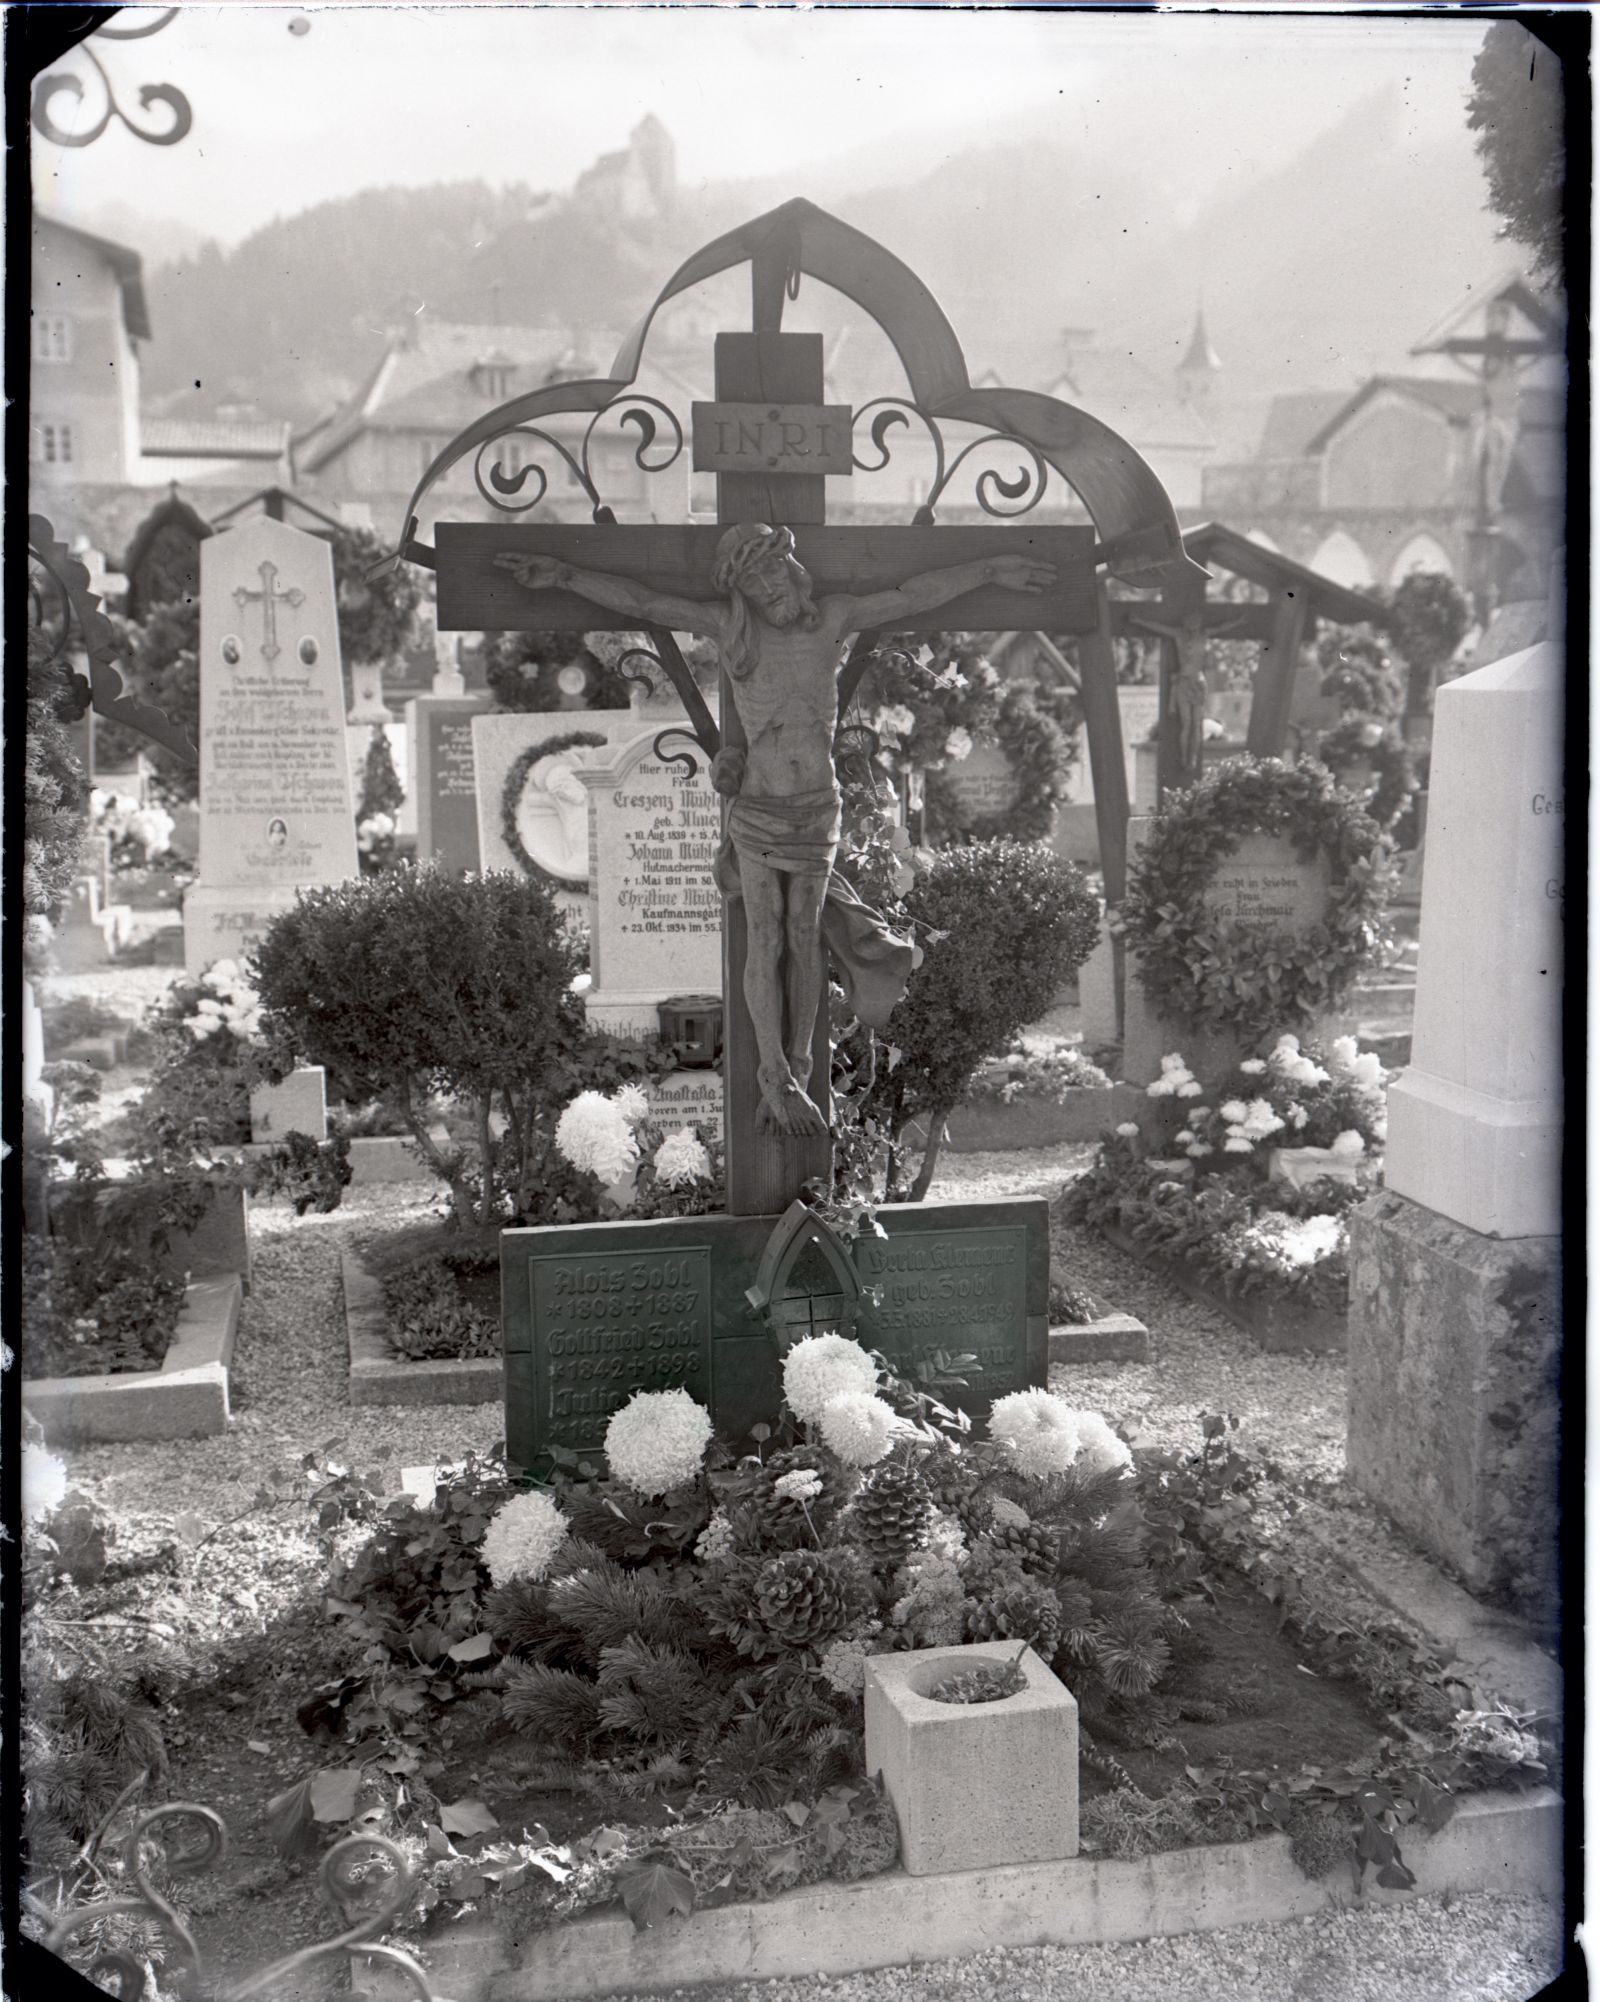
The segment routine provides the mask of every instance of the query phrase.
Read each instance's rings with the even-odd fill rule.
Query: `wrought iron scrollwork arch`
[[[33,127],[46,140],[67,148],[81,148],[95,143],[116,120],[136,138],[150,145],[169,146],[181,142],[193,127],[193,110],[183,91],[168,83],[145,84],[138,91],[139,108],[147,114],[157,105],[164,107],[171,121],[163,127],[138,124],[119,102],[113,78],[91,44],[97,41],[119,42],[145,39],[164,30],[178,15],[181,9],[169,6],[147,20],[126,20],[130,10],[124,9],[117,22],[103,25],[70,50],[70,56],[85,59],[104,99],[98,119],[86,129],[75,131],[58,122],[52,108],[63,98],[81,106],[87,94],[82,78],[70,70],[49,70],[36,80],[29,113]]]

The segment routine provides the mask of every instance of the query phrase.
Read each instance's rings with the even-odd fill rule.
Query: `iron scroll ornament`
[[[296,1992],[284,1984],[290,1976],[333,1954],[381,1960],[406,1978],[418,2002],[438,2002],[419,1963],[401,1949],[376,1943],[376,1938],[406,1909],[415,1882],[401,1848],[383,1836],[358,1834],[343,1838],[324,1854],[319,1873],[320,1888],[344,1921],[343,1929],[331,1939],[302,1948],[215,1994],[218,2002],[244,2002],[251,1997],[275,1998]],[[179,1994],[199,1992],[203,1974],[198,1946],[179,1914],[152,1884],[145,1868],[145,1851],[160,1823],[175,1822],[199,1835],[165,1859],[172,1876],[192,1876],[219,1863],[226,1850],[226,1826],[215,1810],[192,1803],[171,1801],[140,1815],[123,1844],[123,1865],[138,1895],[101,1900],[70,1911],[50,1929],[43,1944],[57,1956],[77,1933],[110,1916],[124,1914],[157,1919],[181,1950],[186,1966]],[[148,1987],[143,1966],[125,1949],[103,1950],[90,1965],[90,1975],[115,1974],[119,2002],[139,2002]],[[371,1859],[381,1858],[391,1867],[381,1896],[372,1899]]]
[[[935,453],[934,477],[926,498],[918,507],[914,518],[916,525],[933,525],[940,500],[945,496],[959,467],[974,453],[989,445],[1013,446],[1024,458],[1019,471],[1010,479],[990,467],[978,472],[974,487],[976,502],[983,512],[999,520],[1014,520],[1028,513],[1046,497],[1050,468],[1033,444],[1004,430],[992,429],[966,443],[948,461],[943,434],[937,421],[916,403],[899,397],[878,397],[852,413],[852,435],[870,411],[877,412],[867,430],[878,457],[872,461],[852,451],[853,469],[870,474],[883,471],[891,461],[890,431],[908,426],[913,415],[925,428]]]
[[[549,490],[549,475],[537,460],[508,471],[497,461],[485,466],[486,455],[513,437],[528,437],[553,452],[565,466],[572,481],[584,490],[596,521],[615,519],[598,489],[591,460],[594,435],[602,420],[616,414],[619,425],[637,428],[639,439],[632,462],[650,477],[668,470],[682,454],[686,437],[680,420],[670,407],[653,397],[634,392],[618,397],[595,412],[585,429],[576,454],[559,439],[536,424],[517,424],[480,444],[474,459],[474,481],[481,496],[500,512],[523,514],[537,506]],[[653,461],[647,456],[657,440],[659,428],[654,412],[660,412],[669,430],[671,449]],[[538,483],[530,496],[513,500],[532,476]]]
[[[87,60],[105,101],[98,120],[86,130],[74,131],[58,123],[51,106],[63,98],[79,106],[87,96],[83,80],[70,70],[50,70],[36,79],[29,118],[35,131],[51,143],[70,148],[84,148],[101,138],[115,119],[136,138],[147,144],[166,147],[181,142],[193,127],[193,111],[183,91],[169,83],[145,84],[137,91],[140,109],[147,113],[159,104],[171,117],[165,128],[138,124],[119,103],[113,79],[91,45],[95,41],[143,40],[164,30],[180,13],[179,7],[160,9],[152,19],[125,25],[106,23],[81,40],[70,53]]]
[[[474,420],[434,457],[407,502],[398,548],[378,569],[406,559],[434,569],[436,552],[418,536],[422,497],[461,459],[515,428],[567,412],[594,417],[627,396],[640,371],[645,343],[656,315],[668,302],[706,280],[742,264],[750,264],[756,330],[779,331],[785,300],[794,297],[803,274],[840,292],[864,310],[887,336],[905,368],[914,406],[937,420],[971,424],[1035,452],[1081,499],[1099,535],[1095,559],[1129,584],[1160,585],[1170,573],[1203,574],[1186,554],[1172,503],[1154,472],[1129,442],[1091,414],[1043,393],[1003,387],[973,387],[959,342],[933,295],[911,269],[876,241],[801,198],[728,231],[681,264],[617,353],[609,375],[546,385],[511,399]]]

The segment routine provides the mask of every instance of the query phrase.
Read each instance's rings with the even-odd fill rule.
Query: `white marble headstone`
[[[590,855],[591,989],[585,1001],[590,1022],[615,1033],[657,1033],[656,1003],[675,995],[720,992],[722,900],[711,875],[721,827],[720,803],[710,784],[707,758],[696,750],[694,776],[686,778],[682,764],[657,756],[654,745],[662,725],[656,724],[613,747],[582,753],[574,759],[573,774],[587,795]]]
[[[184,904],[185,962],[191,970],[241,954],[258,940],[273,916],[292,905],[297,889],[355,877],[357,862],[331,552],[325,540],[262,516],[204,542],[201,546],[199,877]]]
[[[1488,1237],[1555,1236],[1561,1228],[1560,1175],[1563,1123],[1562,999],[1564,940],[1565,790],[1562,733],[1565,693],[1565,648],[1548,641],[1448,684],[1436,694],[1411,1062],[1390,1090],[1385,1178],[1387,1188]]]

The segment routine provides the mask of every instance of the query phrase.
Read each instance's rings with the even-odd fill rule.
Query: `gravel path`
[[[992,1950],[967,1957],[836,1977],[782,1978],[671,1990],[681,2002],[980,2002],[1223,2002],[1249,1997],[1249,2002],[1528,2002],[1559,1975],[1563,1958],[1560,1913],[1545,1900],[1474,1896],[1420,1897],[1405,1905],[1365,1910],[1338,1909],[1278,1925],[1254,1925],[1112,1945]],[[614,1997],[614,2002],[664,2002],[659,1996]]]

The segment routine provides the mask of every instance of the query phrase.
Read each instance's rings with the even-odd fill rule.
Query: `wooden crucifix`
[[[1101,623],[1090,527],[825,526],[825,478],[846,469],[836,438],[844,413],[823,404],[822,336],[771,331],[716,337],[716,404],[696,406],[696,464],[718,473],[718,523],[670,527],[436,524],[439,627],[570,631],[638,627],[708,635],[721,652],[721,729],[696,719],[725,808],[717,877],[724,894],[724,1108],[729,1211],[764,1215],[784,1210],[807,1182],[831,1178],[826,953],[862,1020],[882,1022],[902,989],[913,955],[832,869],[840,816],[832,747],[840,709],[864,663],[859,637],[880,630],[1035,630],[1094,633]]]

